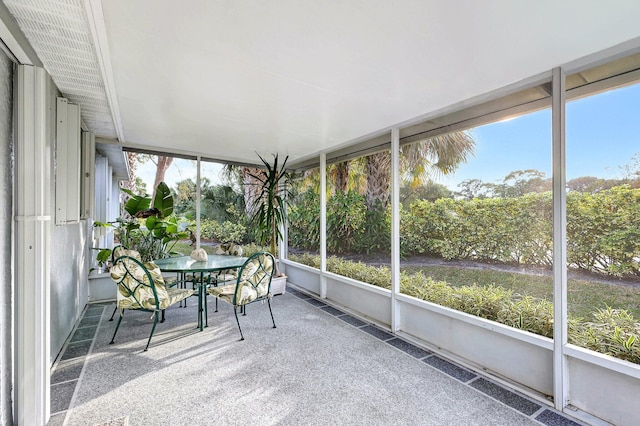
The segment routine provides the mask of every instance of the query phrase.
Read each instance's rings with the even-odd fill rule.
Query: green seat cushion
[[[189,290],[172,288],[168,288],[162,276],[160,269],[155,263],[151,262],[144,263],[144,268],[131,259],[123,259],[111,268],[111,278],[118,283],[117,302],[118,308],[125,309],[146,309],[148,310],[165,309],[169,306],[192,295],[194,290]]]

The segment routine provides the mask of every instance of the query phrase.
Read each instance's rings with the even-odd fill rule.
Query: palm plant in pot
[[[282,230],[287,220],[287,209],[291,180],[291,176],[286,169],[287,156],[280,166],[276,153],[271,164],[258,154],[265,167],[251,176],[258,186],[258,194],[251,208],[252,214],[251,219],[255,229],[255,234],[260,244],[264,246],[268,245],[271,253],[277,257],[277,249],[279,240],[283,238]],[[276,263],[271,289],[273,294],[284,294],[286,285],[286,276],[280,273]]]

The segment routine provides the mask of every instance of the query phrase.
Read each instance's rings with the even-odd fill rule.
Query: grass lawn
[[[453,286],[470,286],[474,284],[480,286],[497,285],[511,290],[515,293],[543,298],[552,301],[553,291],[553,282],[551,277],[545,276],[529,275],[518,273],[494,270],[465,269],[447,266],[403,266],[402,270],[412,274],[422,270],[424,275],[429,276],[438,281],[444,281]],[[600,308],[610,307],[626,309],[636,318],[640,318],[640,285],[636,288],[620,285],[569,279],[568,284],[568,310],[571,315],[589,320],[591,319],[591,313]]]

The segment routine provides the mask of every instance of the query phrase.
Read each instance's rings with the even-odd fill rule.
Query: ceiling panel
[[[114,90],[125,140],[135,145],[200,154],[206,157],[239,162],[255,162],[258,156],[276,152],[291,155],[291,162],[344,146],[403,123],[415,124],[417,118],[487,93],[640,36],[636,18],[640,13],[640,1],[622,0],[613,3],[599,2],[540,0],[536,2],[504,0],[471,1],[348,0],[337,2],[286,0],[263,1],[159,0],[9,0],[5,1],[62,91],[82,106],[84,120],[99,136],[115,137],[115,131],[87,20],[86,4],[101,8],[99,25],[103,28],[107,45]]]

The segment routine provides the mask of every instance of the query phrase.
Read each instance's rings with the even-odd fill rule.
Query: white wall
[[[11,264],[12,242],[12,216],[13,212],[12,193],[13,184],[12,161],[12,141],[13,71],[13,64],[1,50],[0,53],[0,324],[3,324],[0,328],[0,424],[9,424],[12,417],[11,397],[12,381],[12,336],[11,332],[12,318],[11,310],[13,277]]]

